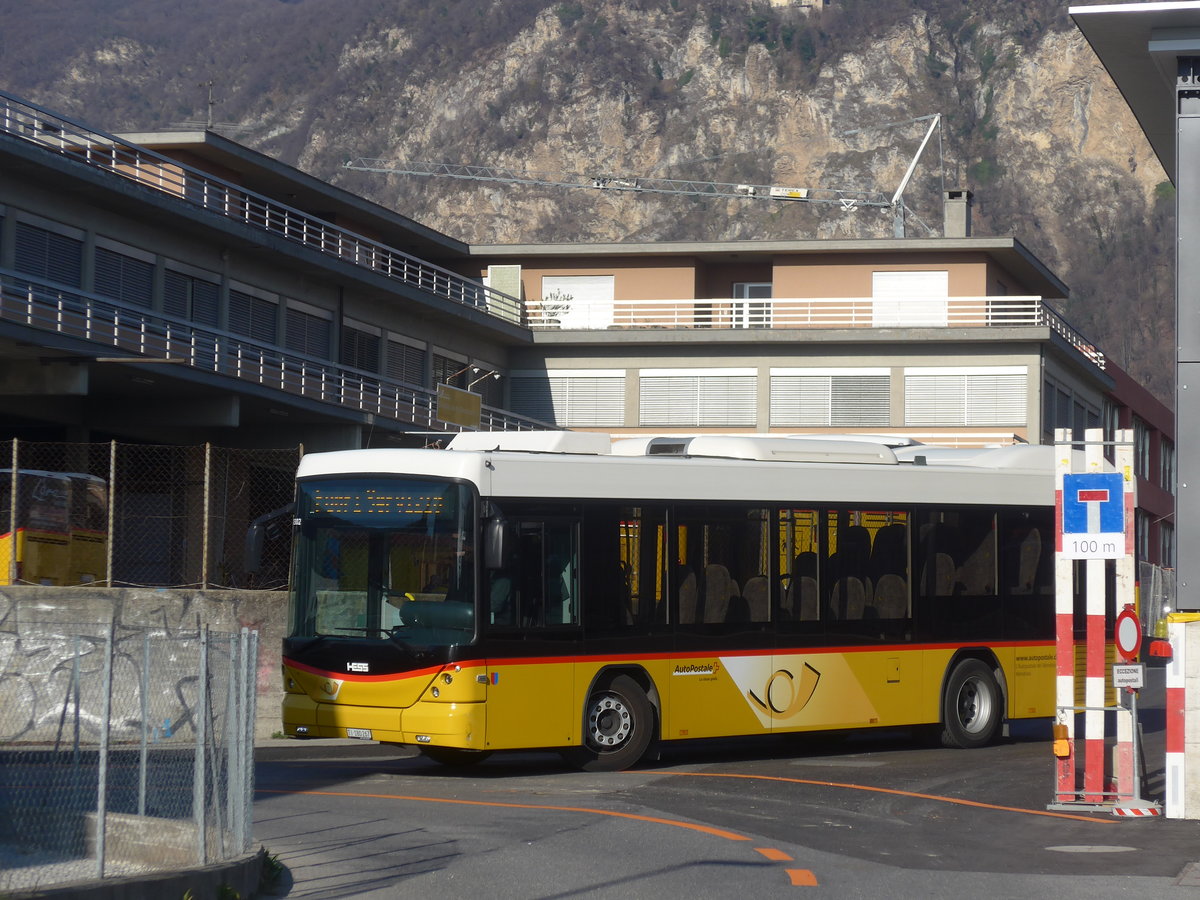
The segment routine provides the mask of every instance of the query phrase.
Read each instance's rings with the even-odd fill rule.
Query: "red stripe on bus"
[[[490,670],[519,665],[540,665],[602,663],[617,664],[643,661],[684,660],[709,660],[722,657],[746,658],[791,655],[816,655],[906,651],[953,651],[964,648],[998,649],[1005,648],[1024,648],[1032,650],[1043,650],[1053,648],[1053,642],[1010,641],[987,643],[957,643],[783,648],[739,651],[694,651],[683,653],[666,652],[618,655],[574,655],[531,657],[504,657],[463,659],[417,670],[379,675],[368,675],[331,671],[284,658],[283,664],[308,673],[347,682],[377,682],[435,675],[449,666],[474,667],[485,667]]]

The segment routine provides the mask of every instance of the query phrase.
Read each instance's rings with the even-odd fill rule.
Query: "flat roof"
[[[349,223],[356,222],[376,233],[378,239],[397,249],[429,258],[461,257],[467,253],[467,244],[351,192],[347,191],[212,131],[195,130],[187,131],[125,132],[116,137],[168,156],[172,150],[181,151],[235,172],[244,179],[243,186],[277,201],[315,215],[334,213],[337,218],[346,217],[337,224],[354,228]]]
[[[1069,14],[1116,84],[1147,137],[1167,175],[1174,183],[1176,170],[1175,119],[1176,54],[1200,56],[1200,0],[1177,0],[1172,2],[1127,3],[1069,7]]]
[[[1066,298],[1070,289],[1042,263],[1034,254],[1014,237],[969,237],[965,238],[909,238],[776,241],[762,240],[704,242],[679,241],[612,243],[475,244],[469,247],[471,257],[497,258],[520,257],[528,260],[599,256],[608,257],[702,257],[709,261],[726,262],[766,261],[780,256],[795,255],[833,256],[840,255],[905,253],[983,253],[1040,296],[1053,299]]]

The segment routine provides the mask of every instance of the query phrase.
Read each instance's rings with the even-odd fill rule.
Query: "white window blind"
[[[905,370],[905,425],[943,426],[1024,425],[1027,420],[1027,371],[1025,366],[928,369],[914,368]]]
[[[756,425],[757,379],[755,370],[745,369],[681,370],[641,370],[639,379],[640,393],[639,419],[641,425],[752,427]]]
[[[605,329],[613,323],[615,287],[613,275],[589,275],[585,276],[542,276],[542,314],[548,319],[547,324],[556,324],[565,329]]]
[[[563,427],[624,426],[625,376],[624,370],[559,370],[547,372],[513,372],[510,381],[511,406],[515,413]]]
[[[872,277],[873,323],[874,327],[946,327],[948,320],[947,300],[948,294],[948,271],[901,271],[897,272],[874,272]]]
[[[772,426],[810,426],[865,427],[890,425],[890,371],[882,368],[864,369],[772,369],[770,388],[770,422]]]

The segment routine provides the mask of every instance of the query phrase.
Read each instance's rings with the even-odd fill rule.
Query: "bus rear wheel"
[[[619,771],[636,764],[644,755],[651,741],[654,719],[654,709],[645,693],[635,680],[626,675],[617,675],[608,681],[597,685],[589,696],[584,708],[583,739],[580,747],[564,751],[564,756],[569,763],[585,771]]]
[[[1002,703],[1000,687],[990,667],[979,659],[964,659],[954,667],[947,682],[943,702],[943,728],[941,736],[942,744],[947,747],[969,749],[983,746],[993,741],[1001,725]]]
[[[419,747],[420,751],[423,756],[445,766],[461,768],[476,765],[491,755],[491,751],[486,751],[441,747]]]

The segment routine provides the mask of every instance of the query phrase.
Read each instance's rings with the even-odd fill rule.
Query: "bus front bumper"
[[[398,744],[484,750],[485,705],[481,703],[441,702],[422,700],[405,709],[357,706],[315,701],[305,694],[286,693],[281,707],[284,735],[305,738],[353,738]]]

